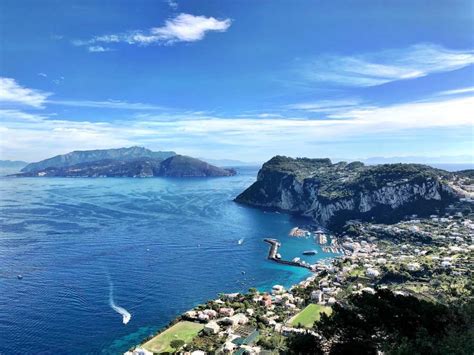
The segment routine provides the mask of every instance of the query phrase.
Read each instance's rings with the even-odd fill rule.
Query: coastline
[[[257,295],[275,295],[282,294],[286,289],[290,292],[296,288],[306,288],[331,267],[336,260],[345,254],[345,249],[341,246],[338,247],[342,250],[342,255],[328,253],[327,257],[320,259],[310,268],[308,264],[302,265],[297,263],[277,259],[270,256],[272,247],[270,249],[267,259],[273,264],[279,267],[290,268],[305,271],[305,275],[300,277],[298,281],[283,285],[275,283],[257,288],[251,288],[245,292],[239,292],[222,294],[217,298],[208,300],[203,303],[197,303],[190,309],[179,314],[165,325],[161,327],[156,327],[157,329],[153,334],[149,335],[138,344],[131,347],[124,355],[151,354],[155,352],[147,352],[145,344],[149,343],[153,339],[158,337],[177,324],[184,321],[189,321],[190,319],[187,315],[204,305],[212,303],[222,303],[222,297],[233,299],[239,296],[246,296],[254,290]],[[296,317],[297,313],[288,318],[288,326],[290,321]],[[338,239],[333,234],[330,239]],[[262,241],[269,243],[267,238]],[[295,329],[289,326],[288,330]],[[192,322],[197,320],[191,318]],[[319,246],[323,249],[322,245]]]

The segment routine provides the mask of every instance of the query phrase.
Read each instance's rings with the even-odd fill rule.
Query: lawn
[[[174,340],[182,340],[186,343],[188,343],[205,327],[201,324],[186,321],[182,321],[174,325],[156,336],[144,344],[143,347],[144,348],[155,353],[171,352],[175,350],[171,347],[170,343]]]
[[[315,322],[319,321],[321,313],[325,313],[329,316],[332,312],[332,308],[316,304],[310,304],[290,320],[290,325],[296,326],[300,324],[305,327],[308,328],[312,327]]]

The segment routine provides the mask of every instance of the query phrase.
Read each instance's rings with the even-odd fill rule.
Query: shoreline
[[[253,287],[243,293],[237,292],[233,293],[221,294],[225,297],[235,298],[239,296],[245,297],[253,288],[259,295],[271,295],[280,294],[286,290],[290,291],[298,287],[305,288],[313,282],[325,272],[336,261],[347,254],[345,254],[346,249],[340,246],[343,255],[338,255],[330,254],[325,258],[320,259],[312,265],[308,264],[304,265],[294,262],[276,259],[270,256],[274,244],[270,243],[266,237],[263,241],[267,243],[272,244],[268,254],[267,259],[279,265],[290,266],[306,269],[309,274],[301,277],[299,281],[290,283],[287,288],[278,284],[271,286],[265,286],[257,289]],[[186,311],[182,312],[163,327],[159,328],[157,332],[147,337],[137,345],[131,347],[124,355],[148,355],[156,352],[149,352],[144,346],[177,324],[181,322],[190,320],[189,314],[204,305],[211,303],[221,303],[223,300],[219,297],[214,299],[209,299],[204,303],[200,303]],[[289,325],[291,320],[295,318],[297,314],[293,314],[284,325]],[[278,240],[272,239],[272,241],[276,241],[281,247],[281,243]],[[204,318],[198,321],[202,325],[202,320],[208,320]],[[191,321],[196,321],[196,318],[191,318]],[[332,236],[333,240],[338,237]],[[322,250],[323,246],[318,243]],[[294,329],[290,327],[286,330]]]

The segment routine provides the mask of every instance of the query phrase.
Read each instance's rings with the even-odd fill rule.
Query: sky
[[[446,156],[446,161],[462,154],[473,162],[474,54],[474,5],[473,1],[391,0],[285,0],[79,0],[0,0],[0,159],[35,161],[76,150],[142,146],[155,150],[172,150],[190,156],[248,161],[263,161],[275,155],[360,159],[376,156]]]

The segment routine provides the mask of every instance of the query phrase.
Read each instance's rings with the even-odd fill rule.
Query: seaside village
[[[158,335],[152,336],[138,347],[129,351],[126,355],[143,355],[155,353],[180,353],[196,355],[213,353],[240,354],[273,354],[285,349],[285,338],[294,333],[309,333],[320,338],[313,326],[323,314],[330,315],[334,304],[343,301],[349,294],[366,292],[375,293],[377,289],[388,288],[398,295],[415,295],[421,298],[449,302],[470,297],[471,292],[474,246],[474,216],[471,211],[472,201],[464,201],[453,207],[443,216],[433,215],[428,218],[421,219],[414,215],[401,222],[391,225],[363,223],[354,223],[346,227],[339,236],[329,236],[321,230],[311,232],[304,228],[293,228],[289,234],[295,237],[314,237],[316,242],[328,251],[335,253],[336,257],[321,261],[309,267],[298,260],[287,262],[297,267],[306,267],[312,270],[312,276],[288,289],[276,284],[270,292],[260,292],[253,288],[246,293],[221,294],[218,298],[187,312],[174,321]],[[277,252],[278,242],[270,238],[269,262],[281,261]]]

